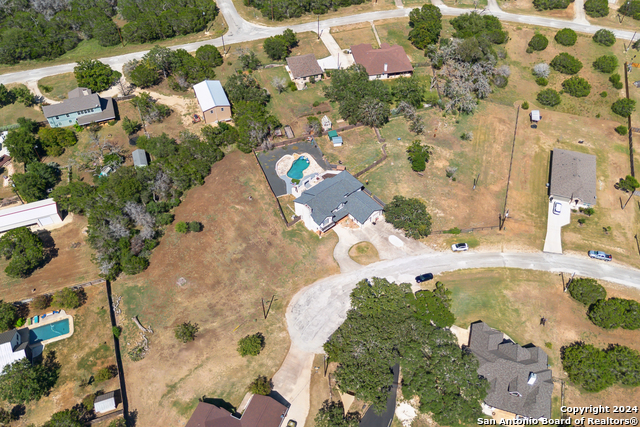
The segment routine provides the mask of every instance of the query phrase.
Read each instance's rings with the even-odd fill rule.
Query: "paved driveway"
[[[543,252],[562,254],[561,229],[564,226],[570,223],[570,211],[569,204],[566,202],[555,200],[549,201],[548,212],[548,217],[547,230]],[[560,203],[562,207],[560,214],[553,214],[553,207],[554,203]]]

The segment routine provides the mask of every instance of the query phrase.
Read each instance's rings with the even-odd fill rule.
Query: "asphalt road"
[[[504,267],[537,270],[558,273],[563,272],[607,281],[640,289],[640,270],[613,263],[609,263],[584,257],[541,253],[496,253],[466,252],[464,253],[432,253],[379,262],[358,270],[322,279],[298,292],[291,301],[286,314],[289,333],[293,344],[302,351],[318,353],[323,352],[322,346],[333,332],[343,323],[350,305],[349,295],[356,283],[365,278],[376,277],[384,277],[391,281],[414,283],[415,276],[427,272],[438,274],[459,269]]]
[[[266,38],[283,32],[287,27],[296,32],[318,31],[318,24],[313,22],[291,26],[269,27],[253,24],[243,19],[238,13],[232,0],[215,0],[228,25],[229,29],[223,38],[226,45]],[[504,21],[554,28],[571,28],[578,32],[593,34],[602,27],[590,25],[581,20],[575,21],[568,21],[538,16],[521,15],[502,12],[495,1],[490,1],[489,6],[484,13],[493,15]],[[412,8],[399,8],[394,10],[387,10],[360,14],[328,19],[320,21],[320,30],[327,30],[331,27],[348,25],[377,20],[391,19],[408,16]],[[0,75],[0,83],[4,84],[34,81],[50,76],[73,71],[75,63],[61,65]],[[133,59],[139,59],[149,51],[142,51],[134,53],[99,59],[113,68],[121,71],[123,64]],[[222,38],[218,38],[199,42],[173,46],[172,49],[184,49],[188,51],[195,51],[198,47],[209,44],[222,47]],[[449,7],[442,4],[438,4],[443,15],[455,16],[470,12],[470,10]],[[618,38],[631,40],[634,32],[615,29],[611,29]]]

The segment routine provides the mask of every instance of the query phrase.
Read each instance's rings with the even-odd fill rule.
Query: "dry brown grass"
[[[378,46],[373,30],[370,23],[366,22],[357,24],[339,27],[335,27],[331,28],[331,34],[338,44],[343,49],[348,49],[353,45],[364,43],[371,44],[373,48],[377,48]]]
[[[312,370],[310,376],[310,409],[306,419],[305,426],[313,427],[315,425],[314,420],[324,401],[331,399],[329,376],[324,376],[324,359],[325,355],[321,354],[316,354],[314,358],[314,362],[312,366]],[[316,366],[320,369],[315,369]]]

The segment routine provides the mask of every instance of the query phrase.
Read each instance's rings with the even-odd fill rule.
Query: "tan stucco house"
[[[193,86],[194,91],[204,117],[205,123],[215,123],[221,121],[231,121],[231,105],[220,82],[216,80],[206,80]]]

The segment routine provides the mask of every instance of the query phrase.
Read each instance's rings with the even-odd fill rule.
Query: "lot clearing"
[[[234,151],[214,167],[204,186],[191,189],[175,212],[177,221],[201,221],[205,230],[197,234],[179,235],[169,226],[159,246],[154,250],[148,270],[136,277],[123,277],[113,284],[114,293],[122,296],[123,314],[119,320],[124,328],[123,350],[130,409],[138,411],[139,425],[151,425],[160,418],[168,425],[180,425],[189,418],[200,397],[218,398],[238,407],[250,382],[258,375],[272,376],[283,361],[290,345],[283,313],[291,296],[304,286],[322,277],[339,272],[331,254],[338,239],[333,232],[320,239],[299,224],[287,230],[284,226],[272,195],[254,157]],[[139,331],[129,319],[137,315],[142,324],[155,330],[150,337],[150,352],[143,361],[133,362],[125,355],[139,339]],[[266,347],[258,357],[242,359],[236,351],[237,339],[261,331],[266,337]],[[187,320],[200,325],[200,331],[194,343],[181,344],[174,338],[173,327]],[[261,297],[267,305],[275,294],[267,321],[263,318]],[[155,378],[151,387],[149,378]]]

